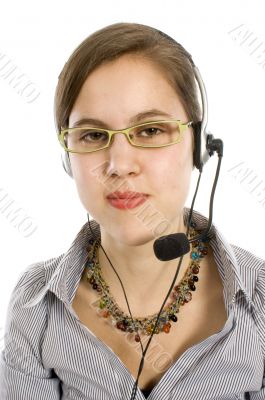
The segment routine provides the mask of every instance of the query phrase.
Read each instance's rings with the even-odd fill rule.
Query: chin
[[[129,247],[143,246],[147,244],[147,243],[152,244],[155,238],[153,236],[146,238],[148,237],[139,237],[139,236],[136,238],[131,238],[133,237],[127,238],[122,237],[120,241],[120,243]]]
[[[123,225],[112,227],[109,226],[104,229],[107,235],[112,237],[111,241],[113,240],[127,246],[132,247],[137,246],[141,246],[154,241],[155,239],[154,233],[140,224],[137,228],[133,228],[128,225],[126,227],[122,224]],[[102,232],[102,226],[101,229]]]

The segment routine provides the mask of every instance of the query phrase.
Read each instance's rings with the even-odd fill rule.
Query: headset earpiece
[[[67,151],[63,150],[62,154],[61,155],[62,164],[65,171],[72,179],[73,177],[73,175],[70,161],[69,154]]]

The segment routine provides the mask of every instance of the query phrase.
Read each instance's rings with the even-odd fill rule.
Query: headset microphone
[[[208,135],[207,148],[211,156],[215,151],[218,153],[219,161],[217,166],[215,179],[213,185],[211,194],[209,216],[208,223],[206,228],[201,234],[196,236],[191,239],[188,239],[187,235],[183,233],[178,233],[166,235],[156,239],[153,245],[154,252],[157,258],[162,261],[166,261],[174,259],[180,257],[184,255],[190,251],[190,243],[201,239],[206,238],[212,224],[213,206],[214,195],[219,175],[221,162],[223,154],[223,143],[221,139],[213,139],[213,135]],[[194,198],[196,196],[197,190],[196,190]],[[191,212],[192,212],[193,207],[192,205]]]
[[[157,258],[162,261],[166,261],[174,259],[182,256],[190,251],[190,245],[189,241],[187,237],[184,233],[176,233],[160,237],[160,238],[155,240],[154,245],[153,243],[154,252]]]

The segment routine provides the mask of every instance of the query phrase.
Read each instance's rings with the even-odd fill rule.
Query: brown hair
[[[201,111],[197,96],[197,90],[192,66],[194,65],[190,54],[178,43],[164,33],[150,26],[134,23],[116,23],[105,27],[93,33],[84,40],[74,51],[65,65],[59,76],[54,102],[55,122],[58,132],[63,127],[68,127],[69,115],[77,97],[87,77],[95,68],[104,63],[116,59],[122,55],[130,53],[141,56],[154,62],[164,71],[170,83],[180,97],[183,106],[189,120],[196,122],[201,120]]]

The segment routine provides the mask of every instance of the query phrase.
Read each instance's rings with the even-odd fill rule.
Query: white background
[[[33,82],[40,95],[34,102],[28,103],[4,78],[0,77],[1,136],[0,149],[0,197],[5,193],[15,208],[21,208],[37,228],[28,238],[7,218],[4,212],[0,212],[1,273],[0,286],[0,329],[3,328],[10,294],[22,271],[31,263],[57,256],[68,249],[77,233],[86,221],[86,212],[79,200],[74,181],[67,176],[63,170],[60,159],[61,150],[56,137],[53,116],[53,99],[58,76],[70,54],[91,32],[116,22],[136,22],[151,25],[164,31],[181,43],[191,54],[202,75],[207,90],[209,106],[208,129],[216,136],[224,140],[224,157],[214,205],[214,222],[229,242],[247,249],[265,259],[264,232],[265,213],[264,120],[265,67],[265,11],[264,2],[256,0],[211,2],[203,1],[138,1],[98,0],[94,2],[76,0],[75,2],[60,1],[49,3],[30,1],[9,1],[0,6],[0,54],[4,54]],[[205,167],[195,209],[207,215],[210,192],[218,157],[213,157]],[[241,162],[252,180],[241,182],[234,172]],[[248,31],[255,42],[242,44],[244,33],[239,34],[241,24],[243,30]],[[187,205],[189,206],[194,187],[194,182]],[[255,190],[255,183],[260,183],[259,190]],[[259,50],[251,54],[259,44]],[[263,58],[264,65],[259,65]]]

